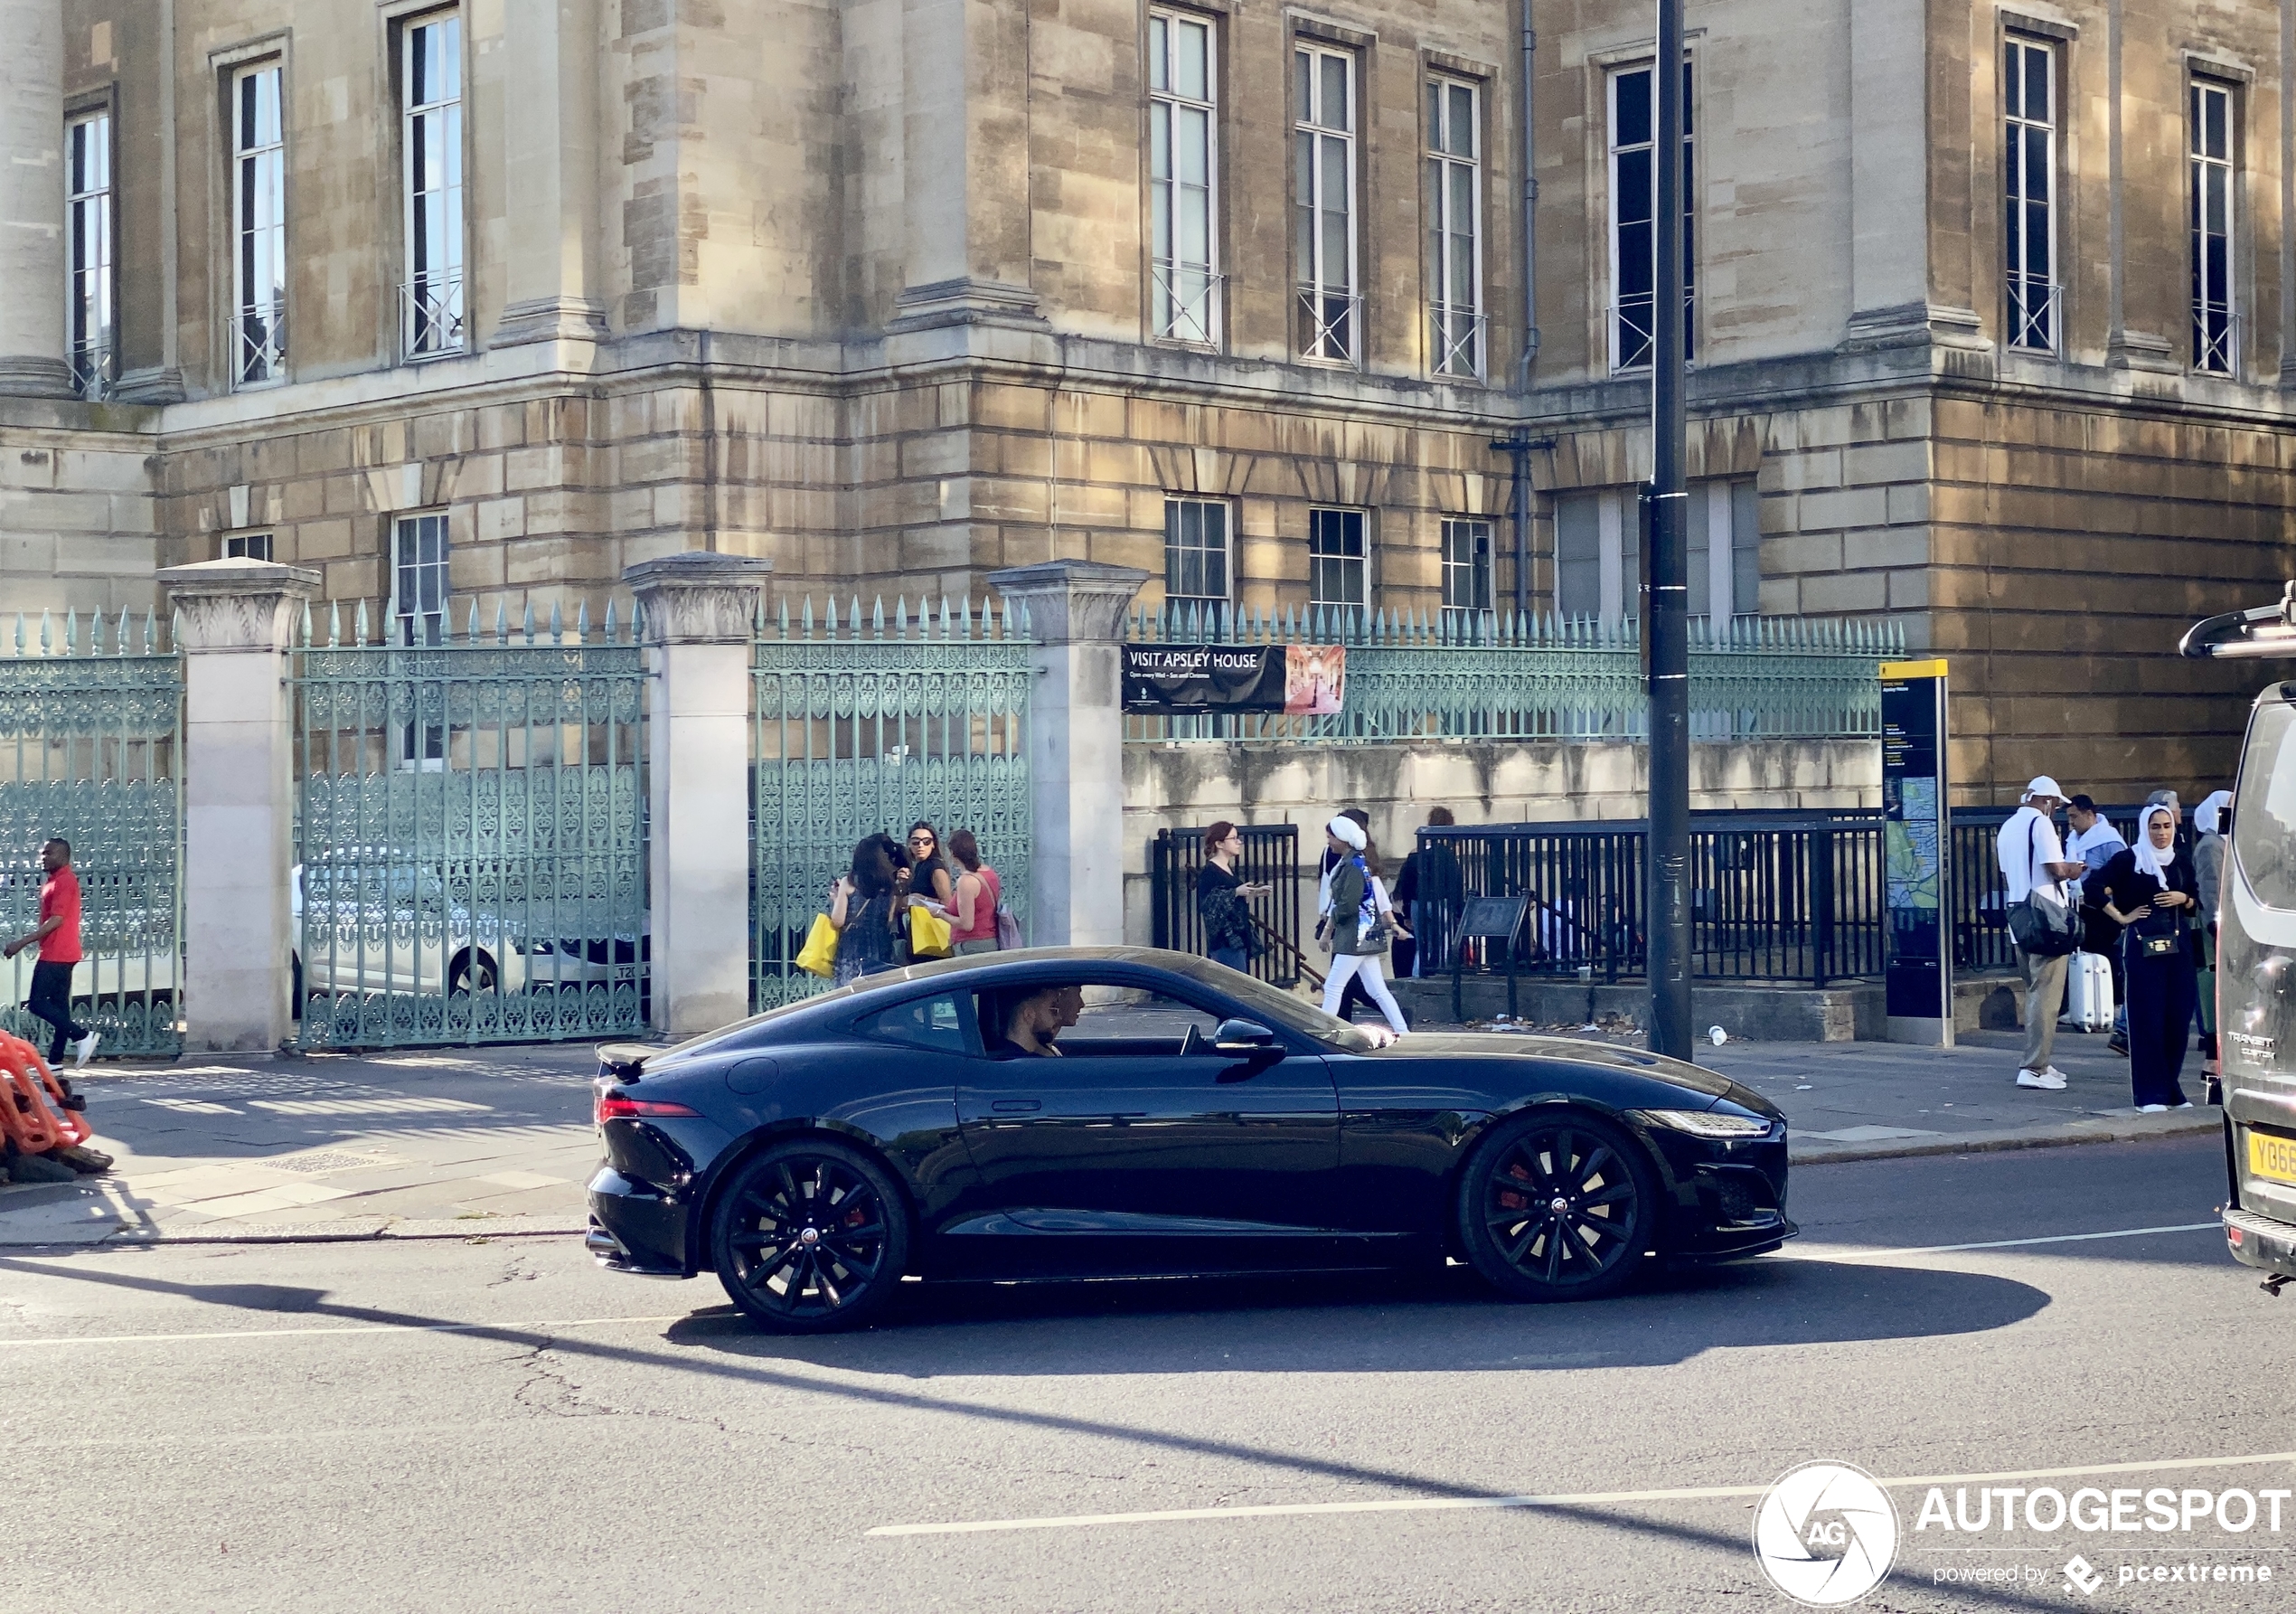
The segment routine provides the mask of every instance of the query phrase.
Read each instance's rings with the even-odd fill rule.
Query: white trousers
[[[1325,986],[1322,1007],[1326,1013],[1336,1015],[1349,979],[1360,976],[1365,991],[1399,1036],[1409,1031],[1405,1016],[1387,985],[1379,955],[1345,955],[1335,957]]]

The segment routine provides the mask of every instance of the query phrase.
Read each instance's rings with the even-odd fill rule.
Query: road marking
[[[1399,1498],[1370,1501],[1253,1505],[876,1526],[864,1533],[870,1537],[939,1535],[1165,1523],[1353,1514],[1577,1507],[1634,1503],[1729,1499],[1761,1496],[1772,1487],[1759,1485],[1499,1496]],[[2296,1462],[2296,1450],[2247,1456],[2170,1459],[2009,1472],[1885,1478],[1877,1482],[1886,1487],[1909,1487],[2093,1476]]]
[[[691,1319],[695,1314],[682,1313],[654,1317],[626,1317],[497,1323],[470,1323],[448,1325],[361,1325],[296,1328],[74,1336],[47,1336],[26,1339],[0,1338],[0,1348],[264,1339],[406,1334],[514,1333],[645,1324],[665,1325]]]
[[[1851,1247],[1821,1245],[1790,1247],[1783,1252],[1788,1259],[1835,1261],[1863,1260],[2118,1239],[2198,1231],[2223,1231],[2220,1221],[2197,1223],[2164,1225],[2122,1230],[1931,1246],[1874,1250]]]

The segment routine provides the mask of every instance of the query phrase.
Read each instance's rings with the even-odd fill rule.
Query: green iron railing
[[[857,597],[841,618],[833,599],[817,619],[811,599],[793,616],[787,600],[757,626],[754,654],[752,1004],[759,1011],[826,988],[828,982],[794,967],[795,958],[861,837],[881,831],[903,841],[911,823],[928,821],[946,841],[959,827],[974,831],[984,860],[1002,878],[1004,903],[1025,924],[1030,890],[1030,805],[1022,728],[1031,678],[1024,614],[943,599],[937,612],[897,599],[889,620],[880,599],[865,624]]]
[[[612,606],[594,636],[586,608],[569,630],[557,613],[538,631],[530,607],[516,628],[498,602],[488,631],[474,599],[456,638],[453,611],[389,618],[377,635],[361,601],[346,633],[340,605],[330,607],[323,639],[306,616],[296,660],[298,765],[296,992],[306,1048],[545,1040],[637,1033],[647,1024],[649,968],[645,753],[646,677],[635,618],[617,626]]]
[[[77,614],[41,618],[35,630],[19,615],[0,649],[0,931],[12,938],[37,926],[42,847],[52,836],[69,840],[82,896],[81,961],[73,971],[74,1016],[99,1034],[99,1055],[171,1056],[180,1052],[182,780],[182,664],[150,614],[137,626],[124,613],[113,623],[89,618],[84,638]],[[0,1025],[48,1049],[52,1031],[23,1012],[37,949],[0,963]]]
[[[1347,647],[1343,710],[1323,717],[1258,714],[1195,717],[1127,716],[1125,738],[1135,741],[1228,740],[1371,743],[1453,739],[1521,741],[1640,741],[1647,737],[1648,698],[1638,623],[1483,612],[1397,613],[1319,607],[1281,613],[1169,606],[1134,613],[1130,634],[1133,642],[1209,644],[1341,644]],[[1690,644],[1692,738],[1701,741],[1877,737],[1879,731],[1878,662],[1905,654],[1899,625],[1785,618],[1742,618],[1720,623],[1694,619]]]

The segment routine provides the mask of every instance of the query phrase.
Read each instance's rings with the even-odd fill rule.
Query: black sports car
[[[1787,1123],[1760,1094],[1690,1064],[1599,1043],[1503,1034],[1416,1034],[1390,1043],[1221,965],[1176,952],[1118,948],[1032,949],[936,962],[880,975],[668,1049],[604,1047],[595,1105],[607,1157],[589,1186],[589,1248],[609,1269],[678,1279],[712,1269],[742,1310],[779,1331],[814,1332],[863,1324],[883,1307],[903,1277],[1013,1279],[1356,1268],[1463,1259],[1504,1293],[1527,1299],[1587,1298],[1616,1290],[1656,1259],[1708,1260],[1771,1251],[1797,1231],[1786,1219]]]

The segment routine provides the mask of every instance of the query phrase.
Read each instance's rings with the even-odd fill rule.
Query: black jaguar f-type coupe
[[[1506,1034],[1413,1034],[1392,1042],[1208,959],[1142,948],[1028,949],[930,963],[872,977],[670,1048],[602,1048],[595,1108],[606,1156],[588,1189],[590,1250],[609,1269],[673,1279],[713,1269],[738,1307],[770,1329],[808,1333],[859,1326],[880,1313],[903,1278],[1012,1280],[1393,1267],[1460,1257],[1506,1295],[1540,1301],[1614,1293],[1654,1262],[1735,1259],[1776,1250],[1786,1237],[1787,1127],[1782,1113],[1755,1091],[1694,1065],[1602,1043]]]

